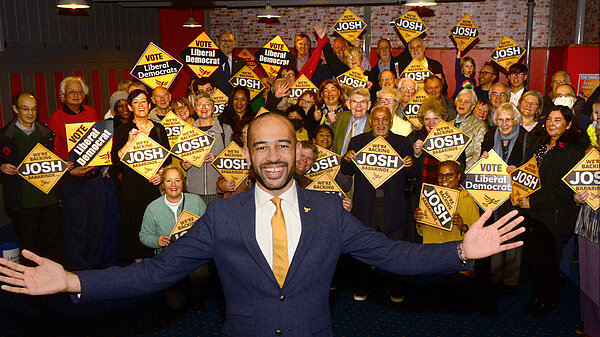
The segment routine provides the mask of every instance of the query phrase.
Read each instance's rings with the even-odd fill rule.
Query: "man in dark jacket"
[[[404,240],[404,232],[406,228],[406,203],[404,189],[407,178],[416,176],[417,171],[411,156],[413,152],[408,138],[393,133],[389,131],[392,125],[393,116],[389,108],[385,106],[375,106],[368,121],[372,132],[366,132],[352,138],[349,143],[348,150],[341,164],[342,173],[349,175],[354,175],[354,206],[351,213],[359,219],[365,226],[376,228],[392,240]],[[375,189],[371,183],[352,161],[360,150],[379,136],[383,136],[403,160],[405,167],[389,178],[379,189]],[[361,301],[366,299],[370,291],[371,267],[357,261],[356,289],[354,295],[354,300]],[[403,296],[397,281],[390,276],[388,280],[388,292],[392,301],[397,302],[402,302]]]
[[[54,188],[47,195],[17,174],[17,168],[23,160],[38,143],[52,151],[55,134],[44,125],[36,121],[38,105],[36,99],[32,93],[24,92],[15,97],[13,109],[17,117],[0,131],[0,169],[1,173],[5,206],[12,220],[19,239],[21,248],[38,250],[61,260],[59,238],[61,223],[57,194]]]

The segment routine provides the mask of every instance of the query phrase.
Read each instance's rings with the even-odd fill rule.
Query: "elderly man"
[[[528,78],[528,71],[527,66],[519,63],[515,63],[509,67],[508,71],[508,75],[510,91],[510,97],[509,102],[514,104],[514,106],[518,106],[519,101],[526,88],[525,89],[526,82]]]
[[[375,228],[393,240],[405,240],[404,231],[406,227],[406,203],[404,189],[407,178],[416,176],[418,170],[413,166],[412,147],[408,138],[390,132],[393,122],[393,114],[387,106],[376,105],[373,109],[369,121],[371,132],[366,132],[351,139],[347,152],[341,162],[341,171],[345,174],[354,176],[354,201],[355,205],[351,213],[359,219],[365,227]],[[390,178],[379,189],[375,189],[372,184],[352,160],[356,158],[356,153],[378,136],[383,136],[400,156],[404,162],[405,167]],[[369,265],[355,261],[356,279],[357,283],[354,293],[354,299],[358,301],[365,301],[372,287],[370,281],[372,272]],[[393,302],[403,302],[403,294],[398,282],[395,278],[388,277],[388,291],[390,298]]]
[[[66,266],[73,270],[82,270],[92,268],[100,239],[103,221],[105,202],[105,189],[100,168],[91,166],[76,166],[63,176],[62,188],[64,205],[64,223],[63,227],[65,262]],[[63,160],[68,161],[68,156],[65,124],[72,123],[94,122],[100,119],[95,109],[82,103],[89,91],[88,87],[80,77],[67,77],[60,84],[60,98],[64,105],[50,116],[47,126],[57,135],[54,139],[54,152]]]
[[[586,101],[582,98],[576,97],[574,89],[571,85],[567,84],[560,84],[554,91],[553,105],[561,105],[569,107],[572,111],[577,117],[579,121],[580,126],[582,130],[586,130],[592,123],[592,121],[589,116],[588,116],[583,113],[583,109]]]
[[[551,90],[548,95],[543,97],[543,110],[541,114],[542,117],[546,117],[552,108],[554,103],[553,101],[556,94],[556,90],[559,86],[564,84],[571,85],[571,78],[569,73],[565,71],[560,70],[555,73],[552,77],[551,82]]]
[[[153,89],[151,99],[155,106],[154,108],[150,110],[148,117],[151,120],[155,122],[160,123],[167,113],[171,111],[171,96],[170,92],[165,88],[160,86]]]
[[[61,220],[57,192],[55,187],[46,194],[20,176],[17,171],[17,167],[38,143],[53,151],[55,133],[42,124],[36,121],[38,107],[37,100],[34,95],[28,92],[23,92],[16,96],[13,103],[13,110],[17,116],[0,131],[0,167],[5,208],[10,217],[19,239],[21,249],[33,249],[51,257],[62,261],[62,254],[60,247]]]
[[[445,77],[441,63],[433,59],[426,57],[425,54],[426,47],[422,39],[418,37],[410,41],[407,48],[405,48],[403,52],[397,56],[392,58],[391,62],[392,64],[391,68],[395,73],[396,77],[399,77],[406,67],[414,60],[418,60],[424,67],[428,69],[434,74],[442,79],[443,79],[443,84],[442,93],[448,89],[445,83]]]
[[[490,116],[490,120],[493,120],[494,112],[503,104],[509,102],[510,96],[510,89],[505,84],[501,83],[494,83],[490,88],[489,93],[489,97],[491,105]]]
[[[332,75],[327,67],[322,62],[320,59],[321,48],[318,48],[319,55],[313,56],[319,58],[316,62],[316,67],[314,64],[310,65],[309,59],[311,58],[311,41],[308,35],[303,32],[295,37],[294,42],[296,53],[296,69],[298,73],[302,73],[307,72],[307,76],[318,88],[324,80],[332,77]],[[315,67],[314,69],[309,72],[307,67]]]
[[[442,94],[443,83],[443,79],[436,77],[428,77],[424,82],[424,89],[427,94],[432,98],[440,99],[442,103],[446,108],[448,112],[448,116],[446,121],[452,121],[456,117],[457,113],[456,107],[454,101]]]
[[[391,72],[391,76],[395,78],[398,77],[393,72],[391,68],[391,62],[392,50],[390,40],[383,38],[378,41],[377,46],[377,52],[379,59],[374,67],[369,71],[366,74],[371,82],[373,82],[373,86],[371,88],[372,92],[376,92],[383,88],[380,84],[381,77],[384,73],[385,69]],[[389,73],[387,76],[390,77]]]
[[[409,77],[403,77],[405,78],[400,78],[398,82],[397,87],[401,94],[400,99],[398,110],[402,111],[406,106],[419,89],[418,84],[416,81]]]
[[[489,101],[489,97],[488,93],[491,87],[496,81],[498,78],[499,73],[497,68],[492,62],[488,61],[483,65],[478,74],[479,85],[474,88],[477,95],[478,99],[484,99]]]
[[[377,105],[386,106],[392,111],[393,117],[390,131],[398,135],[404,136],[408,136],[413,130],[412,124],[405,119],[401,109],[399,109],[399,106],[401,94],[399,90],[392,88],[384,88],[377,92]]]
[[[371,130],[368,121],[368,112],[371,106],[370,95],[369,91],[365,88],[356,88],[349,93],[346,106],[350,111],[343,111],[337,115],[337,119],[333,126],[334,135],[332,151],[338,154],[343,155],[346,151],[351,138],[364,132],[367,132]]]
[[[293,179],[295,158],[298,148],[290,123],[282,116],[270,113],[261,115],[250,124],[248,131],[248,146],[244,148],[245,157],[255,171],[256,183],[252,189],[232,198],[215,200],[209,204],[205,214],[187,233],[157,255],[126,267],[73,273],[65,271],[61,265],[27,251],[23,252],[24,257],[33,261],[38,267],[26,267],[0,258],[0,279],[2,290],[33,295],[42,295],[63,292],[71,293],[72,301],[83,302],[128,296],[137,296],[161,290],[186,276],[208,260],[214,260],[223,288],[227,311],[223,335],[241,337],[279,335],[294,337],[317,335],[325,337],[333,335],[329,305],[330,283],[338,258],[345,253],[383,270],[402,275],[437,273],[472,269],[471,259],[477,259],[520,246],[522,242],[502,244],[523,232],[523,228],[511,231],[524,218],[510,219],[518,213],[512,212],[487,228],[482,225],[492,213],[489,209],[466,233],[463,241],[424,245],[391,240],[367,227],[343,208],[339,198],[323,193],[299,188]]]
[[[229,97],[233,91],[233,88],[229,82],[230,79],[246,65],[246,62],[241,58],[232,54],[235,47],[235,39],[232,33],[225,31],[219,35],[216,42],[220,49],[225,55],[227,59],[225,63],[215,70],[211,76],[217,88],[218,88]]]

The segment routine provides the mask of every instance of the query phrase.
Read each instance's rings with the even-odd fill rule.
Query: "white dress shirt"
[[[524,92],[525,88],[523,87],[522,89],[514,93],[511,90],[511,96],[509,102],[518,107],[518,104],[521,97]]]
[[[255,188],[256,223],[255,236],[260,249],[271,268],[273,267],[273,245],[271,221],[276,209],[276,205],[270,200],[274,197],[265,191],[257,185]],[[296,184],[294,180],[292,187],[278,197],[282,199],[281,206],[285,221],[286,229],[288,252],[288,266],[292,260],[296,249],[298,245],[302,230],[298,204]]]

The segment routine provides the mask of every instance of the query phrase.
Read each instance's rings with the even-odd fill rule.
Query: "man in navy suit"
[[[225,55],[227,59],[225,63],[215,70],[210,76],[214,82],[216,87],[228,96],[230,96],[233,90],[233,86],[228,81],[247,64],[241,57],[233,55],[233,51],[235,47],[235,38],[232,33],[226,31],[220,34],[217,40],[218,46]]]
[[[522,217],[502,227],[516,212],[483,229],[483,223],[491,214],[490,210],[471,228],[463,241],[436,245],[422,245],[389,240],[382,234],[365,227],[344,209],[338,196],[298,188],[293,179],[295,156],[298,147],[291,123],[281,116],[268,113],[255,118],[248,130],[248,147],[244,148],[246,159],[252,163],[257,181],[255,188],[229,199],[219,199],[210,203],[204,216],[182,237],[155,257],[129,266],[73,273],[67,272],[60,265],[25,250],[22,255],[39,265],[33,269],[0,258],[0,282],[4,282],[3,290],[34,295],[69,292],[75,301],[87,301],[145,294],[164,288],[182,278],[208,259],[213,259],[220,275],[226,301],[226,318],[223,333],[229,336],[266,336],[270,335],[307,336],[332,336],[328,299],[330,283],[339,255],[345,252],[364,262],[398,274],[435,273],[472,268],[469,259],[482,257],[519,246],[523,243],[500,244],[525,230],[510,231],[521,221]],[[273,267],[276,261],[281,268],[281,249],[276,249],[271,226],[277,217],[285,219],[287,254],[286,274],[282,279],[280,270]]]

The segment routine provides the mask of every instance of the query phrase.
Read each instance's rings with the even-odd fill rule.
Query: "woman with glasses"
[[[171,103],[171,108],[175,113],[175,114],[187,123],[191,125],[193,124],[195,120],[196,114],[190,102],[187,98],[183,97],[179,97],[174,99]]]
[[[541,113],[543,110],[543,99],[542,95],[538,92],[533,90],[527,92],[522,95],[519,101],[518,108],[522,116],[522,126],[527,132],[531,132],[536,129],[543,128],[545,122],[545,118],[541,118]]]
[[[382,89],[377,92],[377,104],[380,105],[387,106],[394,115],[393,117],[392,126],[390,130],[392,133],[404,136],[408,136],[413,130],[412,124],[401,117],[402,112],[398,110],[401,95],[399,90],[395,89],[387,88],[386,89]]]
[[[216,185],[219,174],[211,164],[215,157],[222,152],[225,146],[229,144],[231,138],[232,130],[230,126],[226,124],[221,124],[217,118],[212,116],[215,109],[212,97],[206,93],[202,92],[195,98],[195,110],[199,118],[192,125],[214,138],[214,142],[209,153],[205,155],[204,162],[201,167],[197,167],[187,160],[181,162],[183,169],[187,171],[187,183],[188,191],[195,194],[200,195],[207,204],[212,200],[223,197],[216,192]]]

